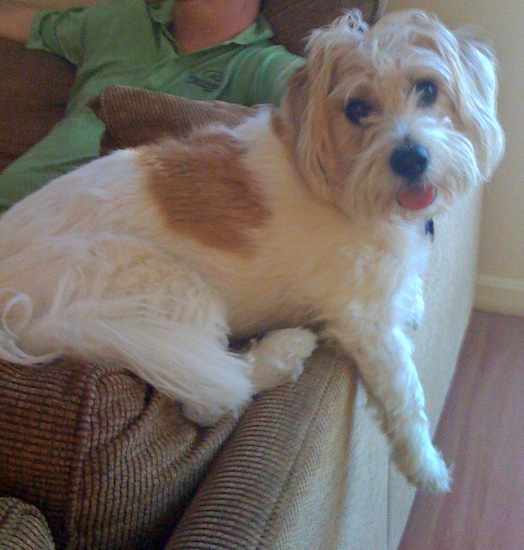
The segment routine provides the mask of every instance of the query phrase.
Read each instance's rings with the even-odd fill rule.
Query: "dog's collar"
[[[434,220],[430,219],[425,222],[425,234],[430,236],[431,241],[433,242],[435,234],[435,227]]]

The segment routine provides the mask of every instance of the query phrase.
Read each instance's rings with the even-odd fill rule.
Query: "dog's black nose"
[[[392,171],[402,177],[409,180],[414,180],[421,176],[425,171],[427,167],[429,159],[429,151],[422,145],[410,141],[406,141],[400,146],[393,150],[389,160]]]

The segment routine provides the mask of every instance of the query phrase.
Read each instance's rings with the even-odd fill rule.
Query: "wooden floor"
[[[442,497],[417,495],[399,550],[524,550],[524,318],[474,312],[457,369],[435,438],[437,446],[442,450],[446,462],[454,467],[452,493]]]

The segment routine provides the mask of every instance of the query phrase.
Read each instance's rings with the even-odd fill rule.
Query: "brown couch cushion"
[[[127,371],[120,368],[103,368],[64,360],[50,366],[36,367],[15,366],[0,362],[0,495],[16,497],[37,507],[46,517],[57,547],[94,548],[162,548],[211,461],[232,430],[233,420],[225,418],[213,428],[201,429],[182,418],[178,405],[163,397]]]
[[[39,510],[35,507],[12,498],[0,498],[0,547],[4,550],[53,550],[55,546],[49,528],[45,519]]]
[[[26,50],[24,46],[0,37],[0,172],[13,161],[44,137],[54,125],[62,119],[74,78],[74,67],[67,62],[44,51]]]
[[[208,102],[186,99],[163,93],[158,93],[122,86],[114,86],[108,88],[90,102],[90,106],[98,117],[104,122],[105,130],[101,140],[101,155],[116,149],[138,146],[158,139],[167,135],[182,136],[193,128],[212,122],[217,122],[233,126],[254,112],[253,108],[218,101]]]
[[[304,38],[314,29],[324,25],[351,8],[357,8],[361,10],[365,20],[371,23],[375,22],[383,12],[387,0],[266,0],[266,5],[264,9],[264,13],[275,31],[275,42],[283,45],[290,51],[299,55],[304,55]]]

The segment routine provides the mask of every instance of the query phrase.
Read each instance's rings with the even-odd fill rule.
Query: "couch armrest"
[[[35,507],[13,498],[0,498],[0,547],[4,550],[18,550],[23,547],[26,550],[53,550],[55,546],[49,528],[45,519],[39,510]]]
[[[167,546],[169,550],[192,548],[209,548],[220,549],[241,548],[246,550],[286,548],[312,549],[337,547],[341,529],[347,526],[345,506],[348,472],[354,471],[355,461],[359,459],[352,451],[356,409],[357,379],[352,363],[338,352],[321,348],[296,384],[287,384],[263,394],[247,409],[185,513]]]
[[[199,428],[183,418],[179,405],[159,394],[131,373],[118,366],[101,366],[65,359],[44,366],[23,366],[0,362],[0,495],[12,497],[34,506],[44,514],[57,547],[118,549],[163,548],[209,465],[233,429],[234,418],[225,418],[211,428]]]
[[[45,51],[29,50],[22,45],[12,41],[0,38],[0,126],[0,172],[12,162],[46,135],[55,124],[63,117],[75,73],[74,67],[64,60]]]

